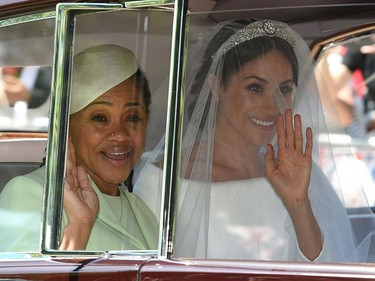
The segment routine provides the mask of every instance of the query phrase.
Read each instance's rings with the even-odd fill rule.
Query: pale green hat
[[[93,101],[112,88],[129,78],[136,73],[139,67],[135,54],[128,49],[120,46],[107,44],[90,47],[77,54],[73,60],[73,73],[71,91],[71,103],[70,114],[74,114],[84,108]]]

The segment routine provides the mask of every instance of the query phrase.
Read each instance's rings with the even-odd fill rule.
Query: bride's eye
[[[262,87],[258,84],[254,84],[256,83],[252,84],[251,84],[246,87],[248,91],[255,92],[255,93],[259,93],[263,92],[263,91]]]
[[[279,88],[281,93],[284,95],[292,94],[295,90],[295,86],[293,85],[284,85],[286,86],[282,86]]]

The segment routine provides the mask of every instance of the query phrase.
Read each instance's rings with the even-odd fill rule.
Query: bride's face
[[[240,137],[257,145],[262,145],[271,142],[275,134],[275,122],[277,115],[284,111],[286,107],[290,107],[292,102],[292,95],[295,90],[295,85],[293,81],[292,68],[290,63],[285,55],[281,52],[277,50],[272,50],[265,55],[247,63],[235,74],[230,78],[226,86],[221,88],[219,92],[219,101],[217,120],[217,130],[236,137]]]

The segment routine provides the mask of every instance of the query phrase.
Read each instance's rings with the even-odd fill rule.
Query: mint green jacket
[[[86,250],[142,250],[157,249],[158,231],[157,221],[154,215],[138,196],[125,190],[121,190],[121,194],[117,198],[101,193],[97,186],[91,180],[91,183],[99,198],[100,210],[90,236]],[[17,177],[11,180],[4,188],[0,195],[0,252],[40,252],[41,230],[41,222],[43,199],[43,185],[45,168],[43,167],[26,175]],[[66,223],[66,216],[64,213],[62,223],[63,227]]]

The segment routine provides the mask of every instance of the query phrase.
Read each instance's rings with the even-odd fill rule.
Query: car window
[[[368,204],[373,208],[375,204],[374,183],[374,168],[373,137],[374,93],[373,69],[375,56],[372,49],[374,38],[372,31],[339,43],[326,46],[318,58],[317,71],[318,80],[321,84],[321,94],[329,93],[331,98],[325,99],[324,108],[327,116],[334,116],[330,123],[330,137],[321,137],[323,143],[329,141],[333,146],[333,152],[337,161],[336,165],[340,179],[340,184],[346,184],[352,186],[353,194],[342,195],[351,198],[351,207],[357,206],[362,207]],[[362,187],[365,193],[365,197],[355,192],[356,187]],[[330,169],[328,164],[326,173],[330,176]],[[339,184],[337,180],[330,178],[333,183]],[[324,76],[324,80],[318,78]]]
[[[0,131],[37,132],[47,132],[48,125],[49,98],[51,86],[52,72],[53,48],[54,20],[46,19],[26,23],[16,24],[6,26],[7,21],[3,21],[3,26],[0,32],[0,66],[1,70],[0,103],[1,108],[0,112]]]
[[[164,146],[163,137],[165,133],[169,77],[170,50],[171,44],[172,12],[165,10],[124,10],[120,9],[109,9],[103,12],[78,14],[74,19],[74,29],[68,31],[62,45],[66,54],[72,53],[72,58],[56,58],[66,62],[71,59],[71,64],[61,69],[71,69],[67,72],[57,72],[55,78],[57,82],[55,92],[63,101],[68,98],[65,94],[70,93],[70,109],[58,108],[62,115],[53,115],[65,132],[59,131],[58,141],[62,142],[58,153],[52,151],[51,157],[63,157],[66,151],[67,167],[64,177],[54,176],[52,181],[47,183],[47,193],[60,198],[61,194],[51,187],[55,185],[66,188],[69,176],[70,150],[74,144],[76,160],[84,167],[97,194],[100,206],[98,215],[85,250],[95,251],[157,250],[158,226],[160,221],[162,186],[161,176],[156,177],[152,184],[146,184],[151,179],[147,177],[149,167],[158,169],[156,173],[161,174],[162,170],[150,163],[162,161],[163,154],[157,155],[151,154],[155,147]],[[63,230],[68,218],[64,212],[60,212],[61,217],[56,220],[48,215],[47,210],[45,223],[54,225],[51,233],[46,226],[47,241],[53,242],[44,247],[55,251],[63,240]],[[138,69],[129,76],[122,65],[123,59],[120,54],[124,52],[124,47]],[[50,158],[46,168],[58,173],[62,172],[63,165],[57,167]],[[117,101],[122,98],[116,94],[123,92],[128,100],[120,110]],[[147,79],[152,102],[146,101],[146,91],[144,87]],[[104,244],[101,238],[106,228],[110,237]],[[127,77],[126,91],[122,88],[125,84],[119,80],[123,75]],[[118,193],[113,194],[107,189],[109,185],[114,187]],[[69,131],[65,119],[65,109],[69,115]],[[70,74],[71,80],[58,80]],[[140,100],[136,98],[142,89],[143,94]],[[103,64],[97,64],[97,59],[104,60]],[[146,129],[144,133],[138,134],[141,128]],[[73,36],[72,45],[67,41]],[[82,97],[89,101],[82,104]],[[136,85],[129,93],[129,87]],[[108,48],[108,56],[103,49]],[[87,79],[94,79],[89,84]],[[113,100],[113,93],[118,98]],[[67,143],[68,137],[72,142]],[[142,144],[142,137],[146,142]]]
[[[0,21],[0,128],[0,192],[1,196],[0,203],[1,252],[9,252],[13,241],[12,229],[16,232],[27,224],[28,219],[38,219],[38,212],[28,212],[26,220],[11,210],[11,205],[15,206],[19,196],[6,195],[10,192],[14,195],[18,192],[15,189],[4,191],[4,187],[15,178],[37,170],[42,164],[46,155],[47,139],[47,134],[49,123],[49,105],[52,76],[53,48],[55,22],[52,13],[47,12],[42,15],[37,14]],[[40,227],[40,223],[30,223],[30,232],[36,232]],[[29,250],[27,244],[20,243],[19,250],[25,252]],[[27,204],[22,200],[21,204],[28,210]],[[29,186],[31,179],[25,181],[25,185]],[[41,207],[42,201],[37,203]],[[13,223],[19,219],[19,223]]]
[[[372,157],[371,146],[363,146],[359,125],[352,129],[357,138],[347,142],[349,131],[345,132],[340,120],[336,128],[333,122],[337,120],[337,110],[332,111],[332,120],[328,115],[330,109],[326,103],[332,103],[329,92],[323,90],[319,78],[326,78],[324,74],[319,77],[314,71],[315,62],[309,59],[312,32],[333,33],[334,29],[324,30],[320,20],[308,22],[310,29],[297,21],[290,20],[292,39],[283,33],[283,28],[272,20],[284,21],[277,13],[281,7],[265,11],[251,10],[226,10],[226,4],[215,5],[212,12],[205,13],[197,7],[198,12],[194,13],[194,0],[191,5],[193,11],[189,14],[189,42],[187,52],[187,81],[185,87],[180,179],[176,201],[176,226],[173,253],[177,258],[197,258],[220,259],[310,261],[301,252],[294,222],[290,220],[291,211],[285,209],[288,203],[277,186],[266,172],[265,163],[270,154],[269,145],[263,143],[276,122],[275,111],[283,115],[286,108],[291,108],[302,117],[302,124],[308,123],[314,134],[313,165],[308,190],[310,207],[328,246],[315,261],[357,261],[357,252],[360,241],[370,244],[375,219],[369,207],[373,206],[373,183],[370,166],[363,160]],[[268,51],[274,43],[254,45],[249,44],[248,51],[240,49],[242,43],[261,37],[259,41],[271,36],[280,37],[292,47],[294,55],[298,57],[298,62],[293,65],[293,58],[289,57],[293,75],[297,64],[300,72],[292,87],[287,87],[293,94],[289,100],[285,91],[281,98],[276,94],[278,82]],[[251,67],[252,63],[257,66],[265,63],[263,78],[251,83],[252,78],[261,76]],[[280,159],[277,151],[282,149],[275,136],[267,141],[274,146],[275,158]],[[250,59],[252,54],[262,53],[261,59]],[[345,238],[339,242],[336,238],[340,232]],[[373,261],[366,250],[366,261]],[[222,33],[226,41],[214,35]],[[263,104],[258,100],[262,98],[270,100]],[[300,30],[303,38],[293,35]],[[273,99],[268,96],[270,92],[278,96]],[[329,257],[325,255],[332,250],[335,254]],[[248,59],[248,64],[241,65],[242,60]],[[355,238],[350,237],[353,227]],[[345,247],[335,247],[344,243]],[[280,92],[286,89],[280,86]],[[325,81],[323,88],[328,87]],[[247,163],[243,158],[246,154]],[[238,31],[241,26],[244,30]]]
[[[68,122],[62,109],[69,111],[70,70],[61,77],[58,70],[54,72],[52,67],[54,58],[55,18],[22,24],[7,26],[0,29],[0,57],[2,76],[2,87],[9,83],[31,95],[26,97],[19,94],[17,98],[10,96],[9,90],[3,95],[0,113],[1,129],[4,133],[39,132],[45,135],[35,135],[33,140],[22,146],[18,139],[2,143],[4,150],[25,148],[24,157],[19,158],[8,156],[1,160],[1,189],[0,204],[1,252],[40,252],[42,243],[42,251],[57,250],[61,241],[66,220],[62,199],[63,177],[58,176],[55,170],[64,173],[67,142],[64,138],[64,131],[68,132]],[[87,250],[92,253],[99,253],[105,251],[157,251],[162,197],[162,178],[163,148],[158,155],[152,153],[156,147],[163,147],[166,122],[173,13],[167,10],[140,10],[108,9],[110,12],[82,13],[74,17],[74,28],[62,32],[66,37],[57,48],[74,56],[88,48],[99,45],[115,45],[129,50],[136,55],[136,64],[143,72],[147,78],[151,101],[147,115],[127,117],[123,122],[135,124],[147,121],[147,127],[144,147],[131,172],[133,185],[132,191],[125,186],[118,189],[127,194],[118,205],[117,199],[101,195],[101,210],[106,209],[104,216],[100,215],[93,231],[97,240],[89,242]],[[149,178],[145,175],[150,167],[157,170],[158,175],[151,185],[147,184]],[[111,73],[112,64],[102,65],[104,72]],[[63,45],[71,36],[75,36],[72,44]],[[67,61],[67,68],[75,69],[75,63]],[[46,141],[47,132],[52,132],[53,137]],[[31,161],[27,154],[39,154]],[[47,200],[43,200],[44,186],[46,186]],[[136,154],[127,148],[126,155]],[[102,240],[106,232],[109,238]],[[15,164],[8,163],[12,157]],[[21,186],[28,187],[24,193]],[[113,5],[121,9],[123,5]],[[43,160],[47,152],[47,162]],[[160,163],[151,167],[150,163]],[[120,226],[123,222],[127,227]],[[56,81],[52,86],[51,80]],[[16,176],[21,176],[11,181]],[[33,143],[37,139],[38,144]]]

